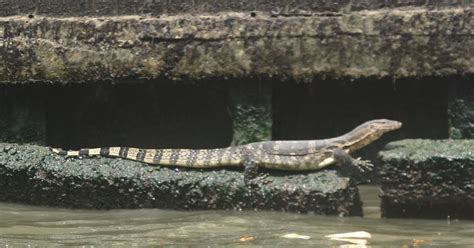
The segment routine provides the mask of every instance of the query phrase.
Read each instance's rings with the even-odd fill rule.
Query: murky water
[[[86,247],[121,246],[125,247],[136,246],[219,247],[224,245],[285,247],[290,246],[343,247],[474,247],[474,221],[460,220],[423,220],[401,219],[378,219],[378,188],[371,186],[360,189],[365,203],[365,218],[354,217],[346,218],[276,212],[196,211],[191,212],[149,209],[139,210],[121,210],[105,211],[71,210],[0,203],[0,247],[75,246]],[[324,235],[354,231],[366,231],[372,234],[366,246],[351,246],[349,242],[330,240]],[[291,239],[280,237],[290,233],[309,236],[309,239]]]

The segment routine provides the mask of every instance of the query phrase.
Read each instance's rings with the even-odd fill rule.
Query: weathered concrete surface
[[[45,147],[30,145],[21,145],[0,143],[0,200],[33,204],[59,206],[73,208],[148,208],[152,207],[182,209],[266,209],[328,214],[362,215],[362,210],[357,188],[351,180],[337,176],[335,171],[328,170],[306,174],[285,175],[281,174],[272,174],[267,179],[269,183],[261,186],[261,188],[251,190],[244,185],[242,171],[225,169],[209,171],[160,168],[126,160],[105,158],[69,159],[53,154]]]
[[[61,18],[36,16],[17,16],[0,18],[0,81],[7,82],[43,81],[75,82],[116,79],[139,78],[154,79],[158,78],[187,79],[242,77],[274,77],[310,80],[316,77],[408,77],[474,74],[473,38],[474,10],[470,7],[435,9],[423,8],[387,9],[342,13],[334,15],[322,15],[283,17],[272,17],[266,12],[231,12],[212,15],[185,15],[153,17],[135,16],[119,16],[86,18],[80,17]]]
[[[405,140],[389,143],[387,146],[388,150],[380,152],[380,156],[383,166],[382,171],[383,175],[382,186],[382,217],[427,218],[463,218],[474,219],[474,162],[474,140],[420,140]]]
[[[448,0],[438,1],[416,0],[368,0],[360,1],[338,0],[300,0],[296,1],[284,0],[203,0],[196,1],[190,0],[157,1],[149,0],[106,0],[96,1],[74,0],[44,0],[40,1],[34,0],[0,0],[0,16],[21,15],[36,14],[54,16],[93,16],[116,15],[127,15],[144,14],[155,15],[185,13],[213,13],[225,11],[261,11],[277,13],[285,15],[311,14],[313,12],[341,12],[354,11],[368,9],[391,8],[413,6],[443,7],[464,6],[472,6],[472,1],[468,0]]]

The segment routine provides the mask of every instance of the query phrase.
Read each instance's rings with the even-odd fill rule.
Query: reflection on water
[[[346,247],[344,242],[326,239],[325,235],[345,232],[366,231],[372,234],[367,246],[374,247],[421,247],[425,246],[446,247],[471,247],[474,243],[474,221],[458,220],[422,220],[400,219],[379,219],[378,202],[377,198],[378,188],[371,186],[361,188],[365,205],[366,218],[353,217],[347,218],[274,212],[198,211],[190,212],[150,209],[101,211],[71,210],[0,203],[0,247],[33,246],[83,246],[87,247],[106,246],[155,246],[159,245],[182,246],[194,245],[215,247],[224,245],[263,246],[275,246],[286,247],[290,245],[306,246],[315,245],[326,247]],[[280,237],[290,232],[311,237],[308,239],[288,239]]]

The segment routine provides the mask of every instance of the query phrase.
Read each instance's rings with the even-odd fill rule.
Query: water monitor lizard
[[[187,167],[192,168],[208,168],[224,166],[245,166],[245,178],[248,180],[255,177],[257,168],[262,167],[271,169],[295,171],[317,170],[337,162],[347,165],[354,166],[362,170],[370,169],[370,164],[365,161],[352,158],[349,154],[371,143],[387,132],[400,128],[402,124],[396,120],[378,119],[363,123],[346,134],[334,138],[315,140],[277,141],[265,141],[232,147],[213,149],[147,149],[123,147],[88,148],[75,151],[66,151],[59,149],[52,149],[56,153],[68,156],[92,156],[97,155],[123,158],[152,164]]]

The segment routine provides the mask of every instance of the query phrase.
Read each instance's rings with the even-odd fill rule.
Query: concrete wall
[[[17,16],[0,18],[0,81],[9,83],[35,81],[67,82],[71,83],[87,81],[134,79],[138,78],[155,79],[159,78],[196,80],[205,78],[252,77],[275,77],[309,81],[317,77],[353,78],[368,77],[416,77],[472,74],[474,70],[473,8],[468,7],[432,9],[424,8],[384,9],[327,15],[323,13],[311,16],[273,17],[268,13],[230,12],[217,15],[181,15],[156,17],[146,16],[74,17]]]

